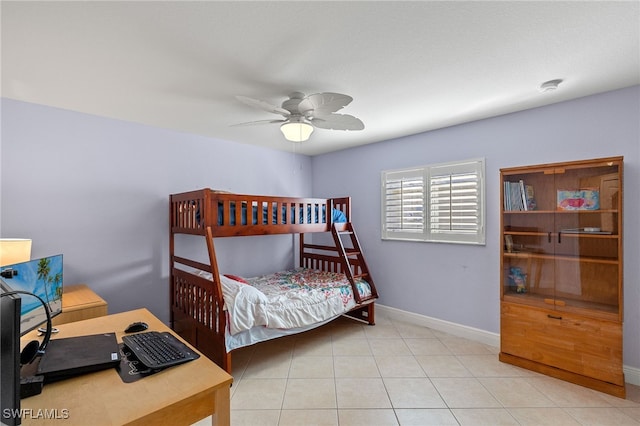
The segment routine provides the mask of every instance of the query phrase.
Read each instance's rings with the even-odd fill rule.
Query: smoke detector
[[[548,92],[556,90],[558,88],[559,84],[563,82],[563,80],[561,79],[554,79],[545,82],[541,84],[539,90],[544,93],[544,92]]]

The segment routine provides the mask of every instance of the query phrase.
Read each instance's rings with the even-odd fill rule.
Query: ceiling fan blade
[[[314,116],[324,116],[330,114],[339,110],[350,103],[354,99],[347,95],[336,93],[326,92],[328,93],[319,93],[308,96],[299,103],[298,108],[300,112],[304,115],[308,112],[312,111],[310,114]]]
[[[236,96],[236,99],[250,106],[269,112],[282,115],[286,117],[290,116],[290,112],[283,108],[273,105],[272,105],[267,102],[250,98],[243,96]]]
[[[330,114],[330,115],[314,118],[310,121],[315,127],[324,129],[341,130],[363,130],[365,126],[361,120],[353,116],[345,114]]]
[[[229,125],[232,127],[238,127],[256,125],[264,124],[279,123],[283,123],[287,121],[286,119],[278,119],[274,120],[262,120],[247,122]]]

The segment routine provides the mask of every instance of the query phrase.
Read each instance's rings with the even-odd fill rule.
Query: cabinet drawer
[[[624,386],[624,378],[622,368],[622,324],[608,321],[604,321],[558,311],[515,305],[502,302],[501,307],[501,351],[505,353],[569,371],[578,374],[599,379],[608,382]]]

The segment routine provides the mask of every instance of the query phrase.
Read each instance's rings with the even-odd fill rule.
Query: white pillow
[[[252,286],[229,278],[223,275],[220,275],[221,284],[223,292],[223,296],[226,293],[235,300],[240,294],[247,301],[251,303],[267,303],[268,300],[266,295],[259,290]]]

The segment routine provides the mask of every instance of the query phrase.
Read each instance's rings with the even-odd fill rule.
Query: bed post
[[[213,239],[213,233],[210,226],[206,227],[206,241],[210,264],[212,276],[215,285],[214,286],[216,292],[216,296],[222,301],[222,291],[219,276],[219,271],[215,254],[215,251]]]
[[[170,237],[169,244],[169,268],[170,272],[169,277],[170,305],[170,320],[169,324],[171,329],[174,329],[174,316],[173,307],[175,302],[174,298],[173,285],[173,273],[175,264],[174,263],[174,238],[173,225],[175,220],[174,215],[174,204],[172,200],[173,196],[170,196],[169,209],[169,233]]]
[[[227,352],[225,339],[226,323],[226,315],[223,309],[224,302],[220,278],[220,274],[215,253],[215,249],[213,239],[213,232],[210,226],[206,226],[206,241],[215,295],[218,302],[219,309],[217,313],[217,326],[214,331],[216,335],[216,341],[220,347],[219,351],[220,355],[221,367],[230,374],[232,369],[231,360],[231,354]]]

